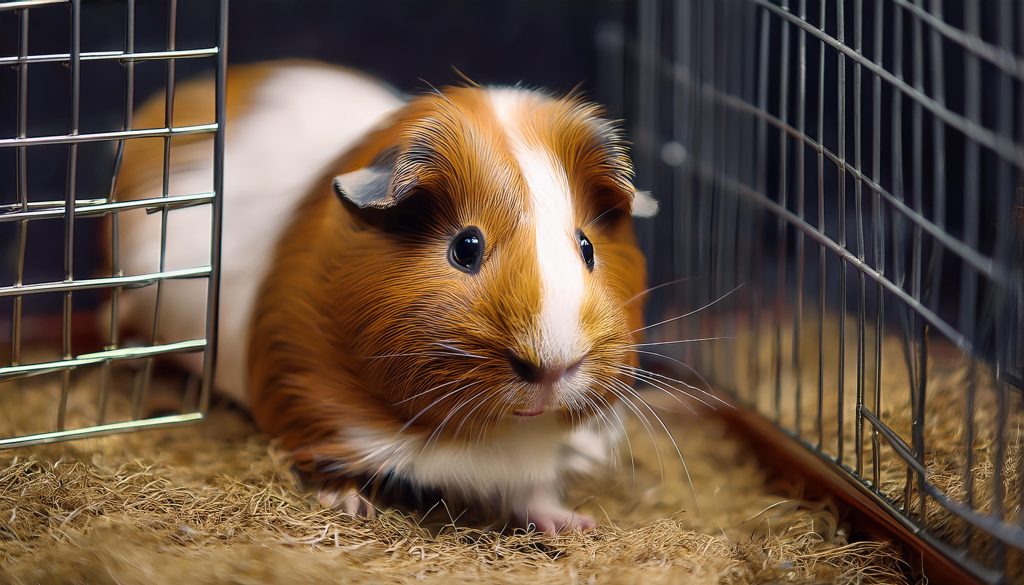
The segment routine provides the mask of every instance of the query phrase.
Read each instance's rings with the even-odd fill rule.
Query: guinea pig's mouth
[[[532,392],[533,394],[525,404],[521,404],[520,407],[512,411],[512,415],[517,418],[526,418],[538,416],[553,408],[556,401],[557,391],[554,384],[548,383],[536,384],[536,388]]]

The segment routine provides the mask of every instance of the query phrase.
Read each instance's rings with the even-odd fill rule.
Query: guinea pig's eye
[[[593,271],[595,263],[594,258],[594,249],[593,245],[586,235],[580,230],[577,231],[577,236],[582,256],[589,271]]]
[[[479,271],[484,249],[484,242],[483,235],[477,227],[469,227],[460,232],[450,243],[449,252],[449,261],[453,267],[470,274],[474,274]]]

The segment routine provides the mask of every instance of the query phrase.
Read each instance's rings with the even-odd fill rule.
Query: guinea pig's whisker
[[[615,433],[617,428],[625,441],[629,455],[632,479],[635,486],[635,458],[627,430],[621,418],[608,400],[588,386],[581,392],[581,398],[590,408],[594,413],[593,417],[611,433]],[[611,461],[616,464],[619,459],[619,448],[617,442],[613,441],[611,445]],[[615,418],[615,422],[608,416],[608,412]]]
[[[609,412],[614,417],[618,428],[625,435],[626,428],[621,418],[612,404],[603,396],[588,387],[583,394],[584,398],[591,406],[596,416],[606,425],[609,430],[615,430],[615,425],[609,416]],[[626,439],[628,443],[628,437]]]
[[[680,360],[667,355],[647,350],[627,349],[630,352],[658,357],[674,362],[684,367],[702,381],[708,390],[701,389],[702,392],[710,396],[714,396],[711,384],[694,368]]]
[[[628,385],[615,378],[611,378],[605,381],[597,381],[602,387],[612,393],[624,403],[637,417],[654,440],[654,426],[650,424],[650,420],[644,412],[638,408],[630,396],[622,393],[622,388],[628,388]],[[637,399],[644,403],[642,396],[636,395]]]
[[[631,477],[632,485],[636,486],[636,468],[634,452],[632,446],[627,427],[618,412],[616,408],[612,405],[602,396],[595,394],[602,402],[608,406],[608,410],[615,419],[621,432],[621,435],[625,440],[629,454],[630,465],[631,469]],[[617,446],[613,448],[617,449]]]
[[[482,417],[483,421],[496,420],[507,414],[509,410],[508,406],[514,402],[519,392],[525,391],[527,387],[527,383],[517,383],[513,384],[502,384],[496,385],[496,392],[500,394],[499,399],[492,401]],[[487,425],[482,425],[475,440],[479,443],[483,443],[486,439],[487,432],[490,430]]]
[[[655,435],[655,430],[649,419],[633,402],[628,396],[624,394],[610,382],[620,382],[616,379],[610,378],[606,380],[595,379],[594,382],[613,395],[621,401],[637,418],[650,438],[651,443],[655,450],[656,458],[658,462],[661,481],[664,482],[665,472],[661,451]]]
[[[677,394],[682,394],[707,406],[713,408],[710,404],[694,396],[683,390],[656,378],[646,371],[631,369],[619,369],[620,372],[633,376],[637,379],[648,384],[654,389],[667,395],[684,407],[693,414],[696,414],[691,405],[682,400]]]
[[[434,350],[432,351],[396,353],[392,354],[383,354],[368,356],[364,356],[363,359],[382,359],[404,357],[465,357],[466,354],[460,353],[438,351]]]
[[[666,341],[642,343],[628,345],[625,347],[632,348],[645,347],[666,345],[692,343],[720,340],[735,339],[733,336],[715,336],[717,337],[696,338]]]
[[[663,374],[642,368],[638,368],[630,366],[624,366],[633,371],[638,372],[680,384],[696,392],[709,396],[709,397],[725,404],[716,396],[714,394],[680,379],[673,378],[664,374]],[[639,349],[634,351],[640,353]],[[643,352],[647,354],[652,352]]]
[[[493,420],[491,417],[499,413],[500,405],[501,400],[495,400],[490,403],[488,407],[483,413],[479,419],[481,423],[479,428],[472,438],[472,443],[481,444],[485,442],[488,429],[487,421]],[[470,418],[467,414],[460,423],[455,432],[455,436],[458,436],[464,423]],[[482,400],[478,406],[486,404],[489,401]]]
[[[489,388],[485,388],[468,397],[464,398],[452,409],[448,413],[442,421],[427,439],[421,451],[425,451],[428,446],[440,440],[443,430],[455,414],[457,412],[467,405],[471,403],[491,390]]]
[[[625,441],[629,455],[631,469],[633,478],[635,483],[635,459],[630,439],[624,423],[611,403],[601,395],[589,389],[587,390],[593,394],[592,398],[588,396],[587,398],[592,404],[594,409],[598,414],[601,424],[604,424],[610,433],[615,433],[617,429]],[[617,441],[612,441],[613,458],[613,462],[617,462],[619,453]]]
[[[470,383],[451,391],[436,399],[427,406],[419,411],[411,418],[399,429],[398,434],[400,434],[409,428],[417,419],[447,398],[454,395],[463,390],[477,383],[474,381],[470,382]]]
[[[475,406],[469,411],[464,415],[455,430],[453,437],[458,437],[462,429],[465,424],[480,407],[488,403],[486,400],[480,400],[476,406]],[[485,416],[484,421],[488,420]]]
[[[486,400],[476,400],[493,391],[487,387],[463,399],[450,410],[441,423],[432,435],[436,435],[440,440],[440,432],[449,422],[453,421],[456,414],[465,407],[474,402],[478,403],[471,410],[467,412],[461,418],[460,424],[465,422],[472,413],[480,406],[486,403]],[[457,430],[454,436],[457,435]]]
[[[632,375],[652,389],[668,396],[680,405],[688,410],[692,414],[697,414],[691,405],[682,400],[677,394],[683,394],[696,400],[700,400],[677,388],[655,379],[646,377],[642,374],[632,373]],[[655,405],[654,408],[665,410],[662,406]]]
[[[477,359],[489,359],[484,356],[479,355],[471,353],[454,346],[439,342],[436,342],[433,344],[455,352],[460,356],[469,357]]]
[[[695,277],[689,276],[684,277],[668,281],[648,288],[637,293],[622,303],[624,306],[628,305],[640,298],[656,290],[693,279]]]
[[[461,381],[462,380],[456,379],[432,387],[417,393],[399,401],[395,402],[395,405],[402,404],[406,402],[414,399],[431,392],[438,390],[442,388]]]
[[[629,367],[630,370],[638,374],[642,374],[647,377],[652,377],[667,382],[671,382],[682,385],[689,389],[704,395],[713,400],[724,405],[729,405],[717,396],[687,382],[686,381],[670,377],[663,374],[640,368]],[[690,393],[678,388],[672,388],[694,399],[709,407],[714,409],[715,406]]]
[[[623,201],[619,203],[606,210],[600,214],[583,226],[582,230],[587,231],[603,217],[608,214],[614,211],[623,207],[628,201]]]
[[[578,399],[573,399],[569,400],[566,400],[564,405],[566,410],[568,413],[571,427],[575,427],[582,424],[584,420],[585,411],[584,406]]]
[[[463,379],[455,379],[433,387],[415,394],[397,402],[394,404],[401,404],[408,401],[450,385],[456,383],[463,381]],[[477,366],[465,372],[464,376],[467,376],[479,370],[481,366]]]
[[[588,388],[584,391],[573,396],[570,404],[571,412],[578,415],[580,424],[588,423],[591,421],[596,421],[603,424],[610,423],[604,408],[594,399],[600,395],[595,394],[592,396],[588,393],[593,391]]]
[[[426,352],[401,352],[403,353],[384,354],[372,355],[368,356],[364,356],[363,359],[371,359],[371,360],[392,358],[401,357],[417,357],[421,356],[430,355]]]
[[[743,285],[742,283],[734,288],[715,299],[698,308],[678,316],[663,320],[659,322],[642,327],[631,332],[633,334],[643,331],[688,317],[698,313],[712,306],[731,295],[741,288]]]
[[[643,406],[647,409],[658,423],[670,441],[681,463],[693,496],[698,515],[700,510],[699,500],[687,465],[679,447],[675,439],[662,419],[647,402],[643,400],[636,391],[620,380],[617,379],[612,382],[617,382],[622,389],[628,393],[638,398]]]

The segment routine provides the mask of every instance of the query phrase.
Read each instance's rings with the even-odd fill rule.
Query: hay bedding
[[[1012,522],[1024,518],[1024,481],[1024,394],[1006,387],[1000,403],[1000,389],[991,371],[983,364],[972,361],[948,344],[933,338],[928,351],[924,437],[927,480],[954,502],[970,506],[987,515],[997,511],[996,492],[1004,494],[1003,517]],[[782,425],[799,431],[801,437],[814,444],[819,436],[817,417],[818,351],[817,314],[806,314],[797,355],[803,367],[797,372],[788,366],[794,362],[793,329],[784,327],[780,339],[778,360],[784,366],[780,373],[781,398],[777,415]],[[882,337],[880,372],[875,361],[875,328],[865,326],[864,402],[874,413],[876,378],[881,389],[879,418],[908,444],[912,446],[912,387],[903,339],[890,331]],[[857,321],[848,317],[845,327],[846,343],[843,410],[846,422],[840,430],[837,415],[840,407],[837,390],[840,357],[837,344],[826,347],[821,371],[825,389],[821,403],[823,418],[820,433],[824,450],[835,457],[839,435],[844,436],[845,465],[854,466],[857,379]],[[736,372],[736,387],[749,389],[760,412],[775,415],[774,388],[776,355],[773,344],[746,334],[736,338],[736,353],[757,356]],[[997,563],[1000,552],[993,538],[975,529],[929,497],[922,523],[945,542],[968,549],[972,556],[987,563]],[[905,490],[908,474],[903,458],[880,436],[879,441],[879,492],[898,508],[909,507],[915,519],[921,522],[920,491],[913,489],[908,500]],[[1013,583],[1024,579],[1024,552],[1010,549],[1007,553],[1007,574]],[[863,448],[866,479],[872,479],[872,450],[871,425],[865,421]],[[1001,485],[997,485],[998,432],[1000,415],[1003,419],[1003,465]],[[830,316],[824,320],[824,340],[839,339],[839,318]],[[967,415],[970,411],[975,423],[970,447],[971,465],[968,473]],[[968,387],[972,383],[976,391],[973,406],[968,401]],[[799,376],[803,391],[798,402],[795,390]],[[973,484],[973,496],[968,505],[968,477]],[[761,375],[754,376],[754,367],[760,368]],[[782,323],[792,323],[789,316]],[[797,425],[797,408],[801,414]]]
[[[716,417],[663,413],[683,451],[699,501],[699,514],[684,474],[665,436],[656,437],[661,461],[646,430],[630,420],[633,463],[624,449],[622,466],[596,479],[573,484],[567,500],[603,521],[595,532],[554,537],[469,524],[453,511],[436,508],[429,516],[419,518],[388,509],[370,522],[321,509],[290,471],[284,458],[256,432],[244,414],[220,404],[205,424],[0,452],[0,583],[273,583],[350,582],[620,583],[904,582],[904,567],[889,546],[878,542],[849,542],[829,505],[804,501],[766,482],[766,474],[741,442],[729,435]],[[39,378],[20,388],[5,387],[0,394],[0,429],[29,428],[50,419],[59,394],[55,381]],[[71,422],[90,416],[95,395],[76,391],[71,394]],[[114,395],[111,404],[125,406],[128,398]],[[95,383],[87,375],[78,388]]]

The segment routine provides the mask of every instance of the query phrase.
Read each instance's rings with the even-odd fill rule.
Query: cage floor
[[[1004,387],[1002,397],[992,372],[985,365],[972,361],[948,344],[932,339],[927,351],[926,403],[923,414],[922,440],[925,444],[924,466],[928,482],[953,502],[989,515],[1001,512],[1006,520],[1019,522],[1022,515],[1024,476],[1024,395]],[[757,375],[737,367],[736,387],[747,389],[759,411],[778,420],[780,424],[812,445],[820,441],[822,451],[835,458],[842,450],[845,464],[856,469],[856,415],[858,389],[857,322],[850,317],[845,324],[845,353],[841,359],[837,347],[827,346],[821,360],[822,397],[818,397],[819,369],[817,317],[807,316],[798,343],[794,343],[792,328],[782,328],[777,343],[747,335],[737,337],[736,353],[756,356],[756,366],[772,375]],[[876,465],[878,490],[897,508],[909,507],[912,517],[945,542],[968,551],[976,560],[995,564],[1001,553],[995,538],[969,525],[930,497],[922,504],[915,476],[908,475],[908,466],[883,436],[873,445],[870,423],[865,422],[861,442],[863,477],[873,483]],[[907,445],[913,445],[912,373],[906,357],[920,359],[915,350],[909,354],[905,340],[890,331],[881,336],[881,369],[876,362],[876,330],[867,325],[862,375],[864,404]],[[1024,557],[1019,550],[1008,549],[1005,571],[1011,582],[1024,581]],[[823,321],[823,339],[839,339],[839,319],[830,317]],[[847,374],[838,377],[841,362]],[[823,414],[820,423],[816,416],[819,406]],[[835,389],[843,387],[842,402]],[[776,363],[783,365],[776,379]],[[790,366],[795,363],[804,364],[799,370]],[[845,416],[840,427],[839,411]]]
[[[594,532],[556,537],[452,525],[447,517],[418,520],[391,510],[368,522],[323,509],[297,483],[281,455],[255,430],[246,416],[226,406],[216,406],[206,424],[0,452],[0,583],[98,583],[256,583],[361,582],[614,583],[905,582],[894,548],[879,542],[850,542],[831,505],[802,500],[793,489],[772,484],[747,445],[730,435],[717,417],[665,410],[660,412],[677,440],[692,478],[693,491],[665,433],[649,433],[636,421],[628,421],[633,463],[624,449],[622,466],[601,477],[571,486],[568,501],[602,521]],[[0,418],[49,417],[60,389],[41,379],[0,393]],[[72,396],[68,418],[87,415],[91,407]]]

